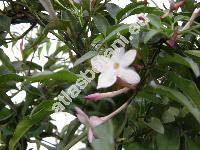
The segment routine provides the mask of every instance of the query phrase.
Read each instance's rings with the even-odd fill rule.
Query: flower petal
[[[105,57],[102,55],[98,55],[94,57],[91,59],[91,62],[93,69],[98,71],[99,72],[104,72],[108,66],[109,66],[111,62],[109,58]]]
[[[88,139],[89,143],[92,143],[94,139],[94,135],[92,130],[93,129],[89,128],[88,133]]]
[[[88,117],[80,108],[76,107],[75,108],[75,109],[77,113],[76,115],[79,120],[82,124],[87,125],[89,124],[89,118]]]
[[[93,128],[103,123],[105,121],[99,117],[95,116],[91,116],[89,120],[89,122],[92,128],[93,126]]]
[[[123,80],[130,84],[133,84],[134,85],[139,83],[140,81],[140,75],[139,77],[138,73],[131,69],[125,68],[120,68],[118,73],[118,77],[119,77]]]
[[[127,67],[135,60],[137,52],[136,50],[130,50],[126,52],[123,57],[120,58],[120,62],[119,60],[121,66],[123,67]]]
[[[111,58],[112,61],[115,62],[119,62],[124,55],[125,51],[125,50],[122,46],[121,48],[115,49]]]
[[[105,72],[101,73],[98,79],[98,84],[97,89],[102,88],[106,88],[111,86],[116,82],[117,78],[113,71],[108,71],[110,72]]]

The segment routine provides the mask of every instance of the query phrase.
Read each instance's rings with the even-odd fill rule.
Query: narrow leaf
[[[162,25],[160,17],[153,14],[148,14],[147,16],[150,21],[150,23],[154,26],[159,29],[163,26]]]
[[[0,59],[5,66],[10,70],[14,72],[15,72],[15,69],[11,62],[9,58],[4,52],[1,48],[0,51]]]
[[[197,78],[200,74],[200,70],[197,63],[195,63],[191,58],[180,56],[182,55],[176,54],[172,54],[174,55],[164,55],[158,58],[158,63],[160,64],[164,64],[177,63],[185,66],[192,69],[192,70],[196,76]]]
[[[150,30],[146,35],[144,39],[144,44],[145,44],[150,40],[157,34],[160,32],[156,30]]]
[[[189,110],[192,115],[193,113],[193,115],[200,124],[200,112],[197,108],[193,106],[191,102],[187,99],[187,97],[180,92],[169,88],[164,86],[159,86],[157,87],[156,87],[154,92],[158,94],[162,94],[161,95],[169,97],[169,98],[178,102],[184,106]]]
[[[199,57],[200,59],[200,50],[188,50],[190,51],[185,51],[186,54],[188,54],[192,55],[196,57]]]
[[[63,71],[54,72],[56,73],[52,72],[43,72],[28,78],[27,79],[28,82],[40,82],[47,81],[51,79],[53,80],[64,81],[69,83],[73,83],[76,82],[77,78],[77,76],[73,73],[69,71],[65,70],[61,70]]]
[[[38,123],[43,120],[43,119],[51,114],[51,107],[46,107],[46,106],[42,108],[44,109],[39,109],[41,110],[31,116],[29,116],[25,117],[22,121],[20,121],[15,130],[14,134],[9,143],[9,150],[14,150],[15,145],[17,144],[21,137],[23,137],[30,128],[34,125]]]
[[[94,21],[94,22],[97,28],[101,33],[106,34],[107,31],[110,26],[110,25],[105,17],[100,14],[97,14],[93,17]]]
[[[184,94],[191,100],[193,104],[199,108],[200,111],[200,92],[196,85],[193,81],[185,79],[181,77],[179,77],[175,74],[171,73],[170,76],[169,76],[172,81],[176,84],[179,89],[183,91]]]
[[[97,55],[99,53],[96,51],[90,51],[88,52],[75,61],[74,66],[75,67],[86,61],[91,58]]]

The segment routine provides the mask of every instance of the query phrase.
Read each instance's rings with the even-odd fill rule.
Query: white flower
[[[140,77],[136,71],[130,68],[128,68],[129,64],[130,66],[134,60],[135,60],[137,51],[135,50],[130,50],[125,53],[125,49],[123,48],[119,48],[114,51],[112,57],[110,58],[108,58],[102,55],[98,55],[91,59],[91,63],[93,68],[94,69],[101,73],[98,80],[98,84],[97,89],[102,88],[110,87],[111,86],[116,82],[117,78],[118,77],[125,81],[126,82],[134,85],[139,83],[140,81]]]

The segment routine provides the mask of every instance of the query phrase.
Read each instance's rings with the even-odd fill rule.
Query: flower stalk
[[[88,117],[80,108],[76,107],[75,106],[76,114],[76,115],[80,122],[85,125],[88,129],[88,140],[91,144],[92,143],[95,137],[96,137],[94,132],[94,128],[106,122],[122,111],[128,106],[130,102],[128,101],[125,103],[116,110],[110,114],[104,117],[100,117],[94,116]]]
[[[193,13],[191,17],[184,27],[183,27],[182,31],[188,30],[193,23],[196,18],[200,15],[200,8],[196,8]]]
[[[121,94],[124,93],[128,92],[130,89],[128,88],[122,88],[122,89],[115,91],[103,93],[97,93],[91,94],[87,96],[84,97],[88,100],[94,100],[95,101],[100,100],[104,98],[111,98]]]

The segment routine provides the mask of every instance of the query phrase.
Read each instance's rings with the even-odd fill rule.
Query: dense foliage
[[[185,2],[172,3],[170,8],[161,9],[157,6],[153,7],[148,4],[149,1],[133,1],[123,9],[107,0],[83,0],[79,1],[65,0],[46,0],[3,0],[4,7],[0,12],[0,59],[1,63],[0,70],[0,137],[1,149],[10,150],[17,149],[21,150],[26,149],[28,143],[36,143],[38,148],[42,145],[49,149],[68,149],[80,141],[84,142],[88,149],[104,150],[118,149],[133,150],[147,150],[151,149],[162,150],[199,150],[200,144],[200,65],[200,21],[198,8],[200,4],[193,0],[185,0]],[[89,59],[111,47],[114,41],[119,38],[119,33],[130,41],[125,46],[126,50],[137,49],[137,57],[132,66],[136,69],[142,79],[135,89],[112,98],[107,98],[97,101],[88,101],[83,97],[92,93],[113,91],[129,85],[119,81],[112,87],[97,90],[98,75],[77,97],[73,99],[70,105],[66,105],[63,111],[75,115],[74,107],[77,106],[90,116],[105,116],[111,113],[128,101],[128,106],[106,123],[95,128],[97,138],[90,144],[86,139],[86,127],[80,127],[81,124],[78,119],[74,120],[59,133],[55,125],[51,124],[52,105],[57,101],[61,91],[66,89],[77,81],[80,73],[92,67]],[[144,12],[147,16],[138,17],[140,22],[148,20],[137,32],[130,30],[130,24],[124,24],[123,20],[132,15],[136,15]],[[21,42],[21,59],[12,62],[4,49],[10,44],[14,46],[17,42]],[[45,56],[48,60],[44,65],[34,61],[33,57],[44,55],[43,51],[49,51],[50,45],[56,45],[52,54]],[[25,22],[30,28],[21,35],[10,31],[11,27]],[[26,93],[22,102],[16,104],[12,102],[12,98],[22,91]],[[55,137],[58,141],[57,145],[48,145],[43,143],[42,139],[46,137]],[[27,33],[37,29],[34,38]],[[55,41],[49,40],[49,34],[57,38]],[[14,91],[10,96],[9,91]]]

